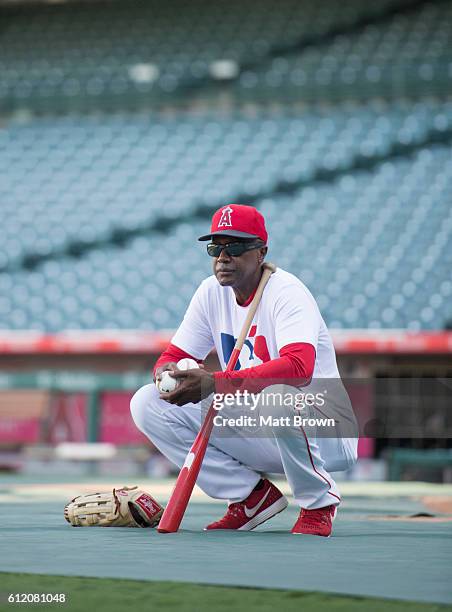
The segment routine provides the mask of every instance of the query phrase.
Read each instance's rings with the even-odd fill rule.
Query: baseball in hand
[[[179,370],[186,370],[190,369],[199,368],[199,366],[197,362],[193,359],[189,358],[183,358],[177,362],[177,366]]]
[[[169,371],[164,371],[161,376],[160,380],[157,384],[159,391],[163,393],[168,393],[172,391],[176,388],[178,384],[178,380],[171,376]],[[194,359],[188,358],[184,358],[177,362],[177,368],[180,370],[186,370],[196,368],[200,368],[198,364]]]
[[[158,388],[161,393],[168,393],[174,390],[179,382],[171,376],[169,371],[164,371],[161,375],[161,377],[157,384]]]

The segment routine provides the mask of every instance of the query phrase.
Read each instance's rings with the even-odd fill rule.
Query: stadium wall
[[[63,442],[109,442],[118,445],[143,445],[146,441],[132,424],[128,408],[130,398],[136,388],[150,381],[153,364],[171,337],[171,332],[146,333],[136,332],[111,333],[83,332],[46,335],[25,332],[13,333],[0,334],[0,444],[5,448],[19,448],[23,445],[44,444],[54,445]],[[376,332],[353,330],[333,332],[341,375],[347,379],[349,393],[361,420],[373,420],[388,408],[380,405],[381,380],[409,377],[414,380],[431,377],[451,378],[452,332],[409,333],[404,331]],[[360,443],[360,457],[372,457],[391,446],[401,446],[400,440],[376,441],[370,437]],[[207,368],[218,368],[217,356],[213,353],[207,358]],[[438,446],[447,446],[442,439]],[[413,386],[413,404],[416,390]]]

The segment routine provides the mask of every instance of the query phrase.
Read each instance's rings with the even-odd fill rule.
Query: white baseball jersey
[[[271,277],[265,289],[243,348],[236,369],[243,369],[255,366],[279,357],[279,349],[293,343],[309,343],[315,348],[316,356],[313,377],[318,378],[339,378],[334,349],[330,335],[313,296],[304,284],[292,274],[279,268]],[[186,312],[184,319],[171,342],[195,358],[203,360],[215,345],[223,371],[228,361],[247,314],[249,306],[240,306],[237,302],[232,287],[221,287],[214,274],[203,281],[196,291]]]
[[[312,432],[300,429],[296,436],[247,437],[233,428],[229,435],[211,435],[197,483],[210,497],[239,502],[246,498],[265,472],[285,474],[295,499],[301,507],[311,509],[339,503],[340,498],[337,486],[328,470],[346,470],[354,464],[357,454],[357,438],[333,437],[316,439]],[[339,378],[332,341],[313,296],[298,278],[278,268],[267,284],[246,341],[241,353],[237,369],[252,367],[279,357],[278,350],[292,343],[310,343],[316,350],[314,378]],[[204,359],[212,348],[216,347],[221,364],[224,370],[250,306],[238,306],[232,287],[221,287],[214,275],[201,283],[193,297],[180,327],[171,342],[197,359]],[[183,408],[168,403],[160,397],[155,385],[149,383],[136,392],[131,403],[132,414],[137,427],[172,461],[181,467],[205,416],[201,404],[186,404]],[[294,410],[282,404],[281,415]]]

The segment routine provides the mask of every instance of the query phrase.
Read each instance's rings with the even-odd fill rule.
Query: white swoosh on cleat
[[[267,492],[264,496],[253,508],[248,509],[246,505],[245,505],[244,509],[245,513],[248,518],[252,518],[258,511],[265,501],[270,492],[269,488]]]

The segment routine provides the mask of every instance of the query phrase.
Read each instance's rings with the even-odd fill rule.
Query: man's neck
[[[255,276],[247,282],[246,286],[233,288],[235,294],[236,300],[239,305],[244,305],[252,294],[254,294],[258,286],[260,279],[262,275],[262,268],[259,268],[257,271]]]

